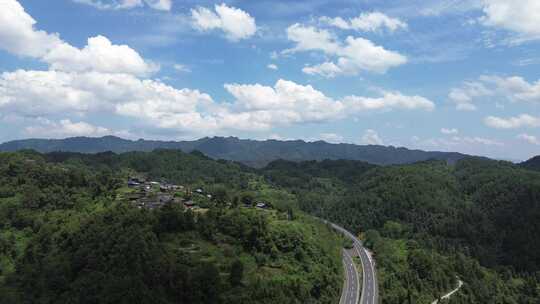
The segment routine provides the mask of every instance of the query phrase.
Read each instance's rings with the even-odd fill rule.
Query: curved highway
[[[353,241],[353,251],[360,257],[362,265],[362,290],[359,303],[357,299],[356,302],[339,302],[349,304],[378,304],[378,286],[374,262],[369,252],[363,247],[362,242],[351,233],[338,225],[330,223],[333,228],[339,231],[348,237]],[[347,272],[347,281],[350,281],[349,275]],[[350,291],[344,290],[344,294]],[[342,299],[347,295],[343,295]],[[328,224],[330,222],[324,221]],[[347,284],[348,288],[351,286]]]
[[[358,303],[359,293],[359,277],[357,269],[355,264],[351,255],[348,250],[343,249],[343,261],[345,273],[345,282],[343,288],[342,295],[340,300],[340,304],[354,304]]]

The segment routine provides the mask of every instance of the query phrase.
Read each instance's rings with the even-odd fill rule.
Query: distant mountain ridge
[[[358,160],[380,165],[401,164],[411,163],[430,159],[445,160],[451,163],[468,156],[467,155],[455,152],[437,152],[407,149],[388,146],[344,144],[333,144],[322,141],[310,142],[299,140],[289,141],[267,140],[263,141],[243,139],[232,137],[207,137],[192,141],[160,141],[139,139],[135,141],[128,140],[113,136],[97,137],[74,137],[63,139],[29,139],[12,141],[0,144],[0,151],[14,151],[26,149],[31,149],[44,153],[59,151],[87,153],[96,153],[108,151],[119,153],[134,151],[151,151],[157,149],[178,149],[188,153],[197,150],[214,159],[223,159],[237,161],[253,167],[262,167],[275,160],[280,159],[294,161],[335,159]]]
[[[519,164],[521,167],[532,170],[539,171],[540,171],[540,155],[533,157],[530,159]]]

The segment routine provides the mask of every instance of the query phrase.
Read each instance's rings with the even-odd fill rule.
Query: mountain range
[[[140,139],[135,141],[112,136],[103,137],[74,137],[63,139],[28,139],[12,141],[0,144],[0,151],[13,151],[29,149],[44,153],[59,151],[87,153],[96,153],[108,151],[119,153],[134,151],[151,151],[157,149],[178,149],[188,153],[197,150],[214,159],[223,159],[235,161],[254,167],[262,167],[274,160],[280,159],[294,161],[337,159],[358,160],[380,165],[401,164],[411,163],[430,159],[445,160],[451,163],[468,156],[464,154],[453,152],[438,152],[415,150],[405,148],[389,146],[344,144],[333,144],[322,141],[308,142],[300,140],[283,141],[275,140],[255,140],[241,139],[234,137],[207,137],[192,141],[161,141]]]

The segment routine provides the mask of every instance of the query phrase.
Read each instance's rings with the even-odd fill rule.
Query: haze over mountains
[[[178,149],[188,153],[197,150],[214,159],[223,159],[237,161],[253,167],[261,167],[276,159],[296,161],[334,159],[358,160],[380,165],[399,164],[411,163],[430,159],[445,160],[452,163],[468,155],[454,152],[432,152],[387,146],[343,144],[333,144],[322,141],[308,142],[300,140],[288,141],[268,140],[262,141],[243,139],[239,139],[235,137],[207,137],[192,141],[168,141],[140,140],[134,141],[112,136],[98,137],[75,137],[63,139],[29,139],[12,141],[0,144],[0,151],[15,151],[25,149],[32,149],[44,153],[58,151],[89,153],[96,153],[110,151],[117,153],[132,151],[151,151],[155,149]]]

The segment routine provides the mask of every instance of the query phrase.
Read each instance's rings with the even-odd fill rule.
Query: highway
[[[340,300],[340,304],[354,304],[358,303],[359,295],[359,280],[358,271],[351,255],[348,250],[343,249],[343,261],[345,273],[345,282],[343,288],[342,295]]]
[[[353,242],[353,249],[360,258],[362,265],[362,290],[359,302],[340,302],[341,303],[354,304],[358,303],[363,304],[378,304],[378,285],[374,262],[368,251],[363,246],[361,241],[356,238],[353,234],[341,227],[332,223],[330,223],[333,228],[350,238]],[[347,280],[351,280],[349,274],[347,274],[348,278]],[[346,296],[342,295],[342,300]]]

